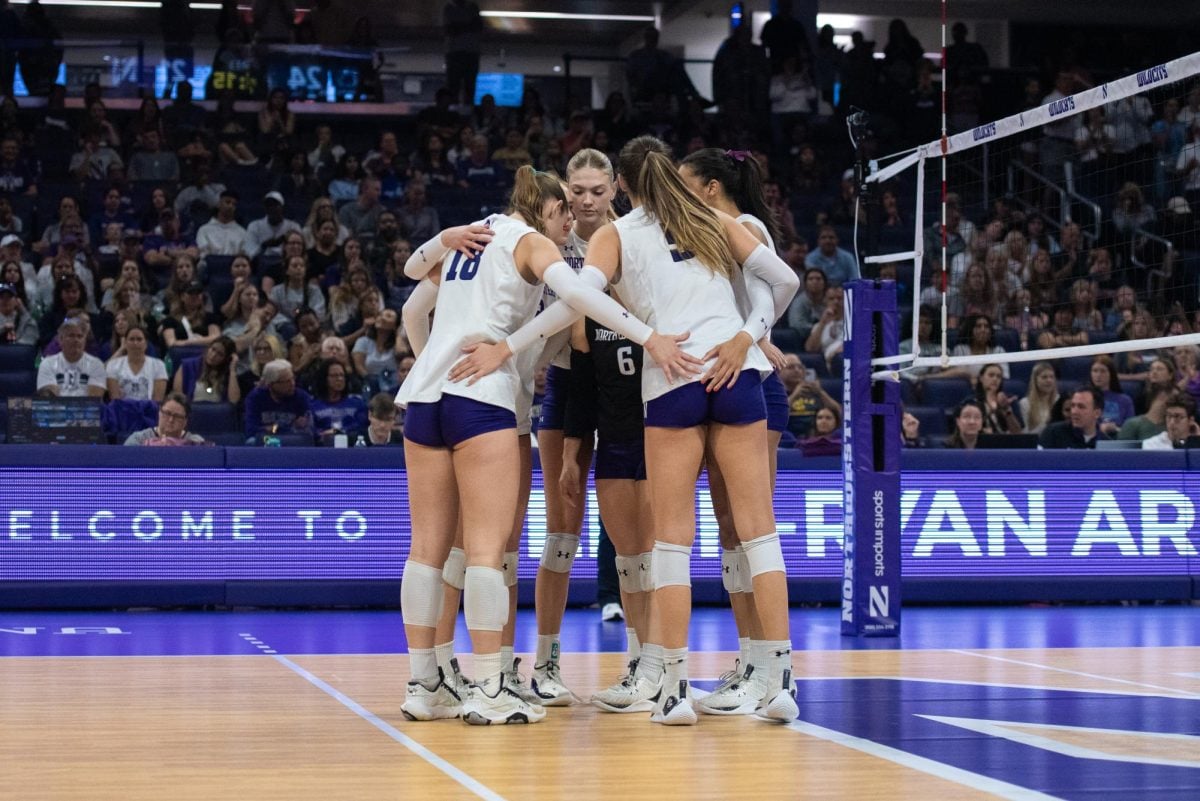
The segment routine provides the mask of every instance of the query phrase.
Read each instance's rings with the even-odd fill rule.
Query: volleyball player
[[[509,215],[495,215],[486,222],[495,236],[476,259],[445,258],[439,292],[443,313],[436,317],[427,345],[398,393],[397,402],[407,407],[405,438],[413,539],[403,578],[401,599],[413,673],[403,710],[414,719],[438,718],[458,700],[437,666],[433,646],[442,593],[441,578],[461,505],[466,563],[463,603],[475,653],[475,682],[460,707],[464,720],[473,724],[535,722],[544,718],[544,709],[528,703],[504,684],[500,654],[501,632],[508,618],[509,597],[502,568],[503,556],[517,508],[520,491],[520,459],[515,415],[521,380],[516,360],[505,358],[485,375],[457,385],[447,378],[460,350],[481,342],[504,341],[534,315],[542,297],[542,278],[560,295],[567,294],[601,321],[630,329],[668,372],[691,370],[690,358],[677,346],[687,335],[663,335],[644,325],[634,326],[627,313],[598,289],[607,282],[603,275],[581,279],[562,259],[556,244],[536,230],[549,203],[556,223],[565,226],[570,216],[559,180],[525,166],[517,171]]]
[[[743,550],[738,540],[724,480],[717,466],[707,459],[713,507],[718,523],[722,554],[722,578],[732,606],[739,636],[739,657],[733,670],[724,674],[716,689],[696,702],[697,710],[711,714],[751,714],[766,691],[761,628],[754,605],[753,588]],[[706,148],[691,153],[681,161],[679,172],[690,190],[708,206],[735,218],[773,253],[778,226],[761,190],[761,172],[755,159],[748,152]],[[773,496],[777,463],[777,449],[787,422],[789,410],[787,394],[778,375],[784,356],[766,336],[758,343],[775,368],[762,383],[767,411],[767,454]],[[748,314],[751,307],[749,293],[754,287],[735,277],[733,285],[740,312]]]
[[[571,389],[571,329],[564,329],[544,345],[544,357],[550,358],[537,434],[546,506],[546,538],[535,584],[535,609],[538,631],[534,668],[530,683],[531,690],[543,705],[568,705],[577,699],[562,682],[560,666],[560,631],[568,594],[569,576],[579,547],[586,504],[587,478],[592,459],[593,440],[577,439],[572,445],[572,468],[577,484],[568,491],[558,482],[566,464],[563,427]],[[562,249],[564,261],[577,271],[583,267],[591,235],[610,220],[612,198],[615,193],[612,165],[604,154],[593,149],[582,149],[567,164],[567,195],[575,221]],[[548,307],[556,297],[548,287],[546,294]]]
[[[638,137],[623,148],[618,169],[618,184],[629,195],[634,211],[593,235],[583,276],[596,272],[615,283],[631,314],[660,328],[688,331],[686,338],[665,337],[627,317],[604,319],[603,294],[583,282],[555,289],[569,305],[643,345],[653,363],[644,362],[642,382],[646,416],[646,457],[656,538],[652,559],[654,587],[649,633],[626,704],[655,700],[652,720],[673,726],[697,722],[688,692],[686,639],[690,609],[690,551],[695,531],[695,479],[707,449],[725,477],[736,527],[747,556],[768,655],[767,684],[774,689],[759,703],[756,714],[769,720],[788,721],[797,715],[791,684],[786,575],[772,511],[766,450],[765,405],[759,383],[771,366],[756,344],[784,311],[800,284],[793,272],[733,218],[707,208],[693,196],[676,171],[666,145],[652,137]],[[729,277],[736,263],[771,286],[771,309],[758,300],[747,322],[738,311]],[[481,346],[454,368],[460,377],[485,375],[514,350],[510,341],[496,346]],[[688,359],[665,358],[668,342],[681,342]],[[689,366],[698,361],[708,367],[701,376]],[[561,270],[555,266],[546,272],[547,281]]]

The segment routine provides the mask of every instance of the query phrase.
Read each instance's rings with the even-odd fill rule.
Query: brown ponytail
[[[527,224],[541,234],[546,234],[542,220],[542,209],[547,201],[557,201],[567,206],[567,199],[559,178],[551,173],[538,171],[528,165],[523,165],[515,172],[515,180],[508,207],[507,214],[520,214]]]

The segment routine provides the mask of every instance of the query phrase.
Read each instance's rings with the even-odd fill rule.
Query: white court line
[[[1058,801],[1056,797],[909,753],[875,742],[802,721],[795,721],[787,725],[792,730],[864,753],[942,779],[973,789],[994,794],[998,797],[1012,801]]]
[[[1157,685],[1118,678],[1045,665],[1038,663],[998,656],[961,649],[947,649],[951,653],[956,653],[986,659],[1036,668],[1049,671],[1064,673],[1077,676],[1157,690],[1171,694],[1176,697],[1181,696],[1193,698],[1200,698],[1200,693]]]
[[[1174,675],[1186,678],[1200,679],[1200,672],[1195,673],[1177,673],[1172,675]]]
[[[505,801],[503,797],[413,739],[404,734],[345,694],[330,685],[283,655],[273,654],[272,658],[331,697],[400,744],[477,796],[492,801]]]
[[[1101,689],[1086,687],[1058,686],[1022,683],[994,682],[971,680],[890,675],[803,676],[792,675],[795,682],[816,681],[843,681],[878,680],[955,685],[977,687],[975,686],[1044,691],[1070,692],[1131,697],[1131,692],[1114,689]],[[1189,700],[1194,695],[1178,689],[1172,697],[1184,696],[1181,700]],[[1135,697],[1164,697],[1140,693]]]

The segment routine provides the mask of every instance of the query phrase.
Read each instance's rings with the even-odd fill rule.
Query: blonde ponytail
[[[635,182],[630,183],[645,210],[659,223],[681,253],[687,253],[714,272],[728,278],[732,275],[734,260],[723,225],[715,212],[697,199],[684,183],[668,154],[657,148],[648,148],[644,153]],[[624,149],[621,162],[625,166]]]
[[[523,165],[516,172],[514,178],[514,186],[511,194],[507,214],[520,214],[527,224],[539,233],[546,235],[542,217],[542,211],[546,201],[557,201],[567,206],[567,197],[557,176],[548,172],[541,172],[528,165]]]

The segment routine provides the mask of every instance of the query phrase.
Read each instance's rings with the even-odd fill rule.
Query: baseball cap
[[[188,294],[197,293],[202,293],[204,290],[204,285],[199,281],[191,281],[184,287],[183,292]]]
[[[282,205],[284,204],[284,199],[281,193],[277,191],[271,191],[266,194],[263,199],[264,201],[274,201]]]
[[[1167,209],[1177,214],[1183,215],[1191,213],[1191,209],[1187,199],[1181,196],[1176,196],[1169,199],[1167,203]]]
[[[6,247],[10,245],[23,245],[23,243],[19,236],[15,234],[7,234],[0,241],[0,247]]]

